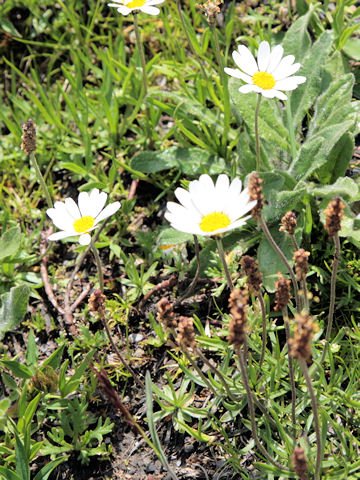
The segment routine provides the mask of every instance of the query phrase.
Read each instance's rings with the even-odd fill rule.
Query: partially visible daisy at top
[[[257,201],[250,201],[250,197],[247,187],[242,191],[242,183],[240,179],[236,178],[231,182],[226,174],[219,175],[215,184],[209,175],[203,173],[198,180],[190,182],[188,191],[182,188],[177,188],[174,193],[180,203],[168,202],[165,217],[170,223],[173,228],[180,231],[196,235],[209,236],[215,235],[229,231],[244,225],[251,216],[245,216],[255,205]]]
[[[154,15],[158,15],[160,12],[159,8],[153,6],[155,5],[162,4],[166,0],[114,0],[114,3],[108,3],[108,7],[116,7],[118,12],[126,16],[130,13],[140,11],[147,14]]]
[[[282,46],[278,45],[271,49],[268,41],[261,41],[258,51],[257,62],[249,49],[243,45],[239,45],[238,50],[232,53],[233,59],[238,68],[235,69],[229,68],[224,69],[227,74],[236,78],[243,80],[246,84],[240,87],[239,92],[244,93],[255,92],[261,94],[265,97],[270,98],[276,97],[282,100],[286,100],[288,96],[282,92],[287,91],[295,90],[298,86],[306,81],[306,77],[302,76],[293,76],[301,67],[301,63],[294,63],[295,59],[294,55],[288,55],[283,57],[284,50]]]
[[[101,221],[111,216],[119,209],[121,205],[119,201],[109,204],[104,208],[108,195],[104,192],[100,192],[95,188],[89,193],[85,192],[81,192],[78,197],[78,205],[72,198],[66,198],[64,202],[58,201],[54,203],[54,208],[49,208],[46,213],[52,220],[55,226],[61,230],[49,236],[49,240],[53,241],[75,236],[79,236],[79,243],[82,245],[88,245],[91,241],[91,237],[90,232],[96,228]]]

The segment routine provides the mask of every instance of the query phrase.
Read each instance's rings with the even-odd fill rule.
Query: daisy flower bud
[[[23,129],[22,142],[21,149],[27,153],[29,155],[35,151],[36,149],[36,130],[34,120],[30,119],[23,125]]]
[[[306,77],[302,76],[293,76],[301,67],[301,63],[294,63],[295,57],[291,55],[283,57],[284,50],[282,46],[278,45],[271,49],[268,41],[262,41],[259,45],[257,62],[249,49],[243,45],[239,45],[238,50],[232,53],[233,59],[238,68],[234,69],[228,68],[224,69],[227,74],[234,77],[242,80],[247,83],[238,89],[242,93],[256,92],[268,98],[272,98],[276,97],[283,101],[288,98],[282,91],[288,91],[295,90],[298,86],[306,81]]]
[[[166,0],[115,0],[107,6],[117,8],[117,11],[126,17],[130,13],[140,11],[147,14],[154,15],[158,15],[160,12],[159,8],[153,6],[155,5],[162,4]]]
[[[176,338],[177,343],[182,347],[192,350],[196,347],[195,333],[193,323],[193,318],[189,317],[181,316],[179,318],[179,322],[177,326],[178,334]]]
[[[275,304],[274,311],[282,311],[287,305],[291,297],[291,279],[285,279],[279,271],[278,276],[278,280],[275,284],[276,291],[275,296]]]
[[[295,320],[296,320],[294,331],[294,336],[289,340],[290,354],[295,358],[306,361],[307,363],[311,363],[312,354],[311,351],[311,346],[310,342],[313,337],[313,333],[318,329],[317,325],[313,322],[312,317],[308,314],[296,314]]]
[[[250,199],[255,202],[254,208],[252,209],[251,214],[254,218],[260,217],[264,202],[264,197],[262,193],[262,185],[261,187],[262,180],[257,173],[253,173],[250,178],[248,189],[250,195]]]
[[[230,314],[231,314],[229,326],[229,333],[228,340],[230,345],[234,345],[239,348],[245,342],[246,336],[246,327],[247,321],[246,316],[248,297],[248,291],[246,287],[241,289],[234,289],[229,297]]]
[[[247,277],[247,282],[249,289],[255,292],[259,292],[262,281],[262,275],[259,270],[258,261],[251,257],[247,255],[242,258],[241,263],[244,269],[245,273]]]
[[[164,297],[158,303],[157,308],[158,306],[157,320],[167,329],[175,329],[177,326],[177,321],[175,317],[175,314],[173,310],[173,306],[168,299]]]
[[[104,192],[100,192],[95,188],[89,193],[85,192],[81,192],[78,197],[78,205],[73,199],[67,198],[64,202],[56,201],[53,208],[49,208],[46,213],[52,220],[56,227],[62,230],[49,236],[49,240],[53,241],[69,237],[78,236],[80,245],[86,245],[90,244],[91,240],[90,232],[96,228],[100,222],[114,214],[121,206],[120,202],[115,202],[108,205],[104,208],[108,195]]]
[[[245,225],[250,216],[243,217],[247,213],[256,205],[256,201],[250,201],[249,191],[246,187],[242,192],[242,183],[237,177],[230,183],[228,176],[224,174],[219,175],[215,184],[209,175],[203,173],[198,180],[190,182],[188,191],[182,188],[177,188],[174,193],[180,203],[168,202],[165,217],[174,229],[195,235],[210,236],[226,232]]]
[[[343,217],[343,213],[345,206],[338,196],[330,202],[324,212],[326,220],[325,227],[330,236],[333,236],[341,230],[341,221]]]
[[[301,248],[295,252],[293,257],[295,262],[295,266],[296,278],[299,281],[303,281],[306,279],[306,275],[309,269],[308,264],[308,257],[310,256],[310,252],[306,251],[302,248]]]
[[[291,211],[289,211],[282,217],[281,221],[281,225],[279,229],[279,231],[283,231],[287,233],[289,235],[293,235],[295,231],[296,225],[297,227],[297,222],[295,213]]]

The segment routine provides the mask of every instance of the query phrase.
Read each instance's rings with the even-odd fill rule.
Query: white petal
[[[270,60],[269,64],[267,68],[267,72],[272,73],[278,66],[280,62],[283,55],[284,50],[282,46],[280,45],[276,45],[272,50],[270,54]]]
[[[152,15],[158,15],[160,13],[160,9],[156,7],[150,6],[145,5],[139,9],[144,13]]]
[[[236,193],[240,193],[242,188],[242,183],[240,179],[236,177],[231,183],[229,189],[229,194],[232,195]]]
[[[215,188],[212,180],[210,176],[206,174],[200,176],[199,181],[190,182],[189,187],[189,191],[191,194],[193,205],[203,216],[215,210],[216,205]]]
[[[252,76],[257,72],[259,71],[256,61],[253,55],[249,49],[244,45],[240,45],[239,44],[238,49],[240,55],[240,59],[237,57],[240,62],[241,65],[237,64],[240,69]],[[235,61],[234,55],[233,53],[233,57]]]
[[[273,73],[275,77],[276,76],[276,72],[280,69],[287,69],[293,65],[295,58],[295,56],[293,55],[288,55],[284,57],[283,57],[280,62],[277,68],[276,68]]]
[[[247,93],[254,92],[259,93],[263,90],[261,88],[256,85],[252,85],[246,84],[248,85],[244,85],[239,88],[239,92],[243,93]]]
[[[191,208],[192,206],[191,194],[186,190],[182,188],[178,187],[174,192],[174,193],[176,197],[183,206],[187,208]]]
[[[225,73],[226,73],[231,76],[242,80],[246,82],[247,83],[252,83],[252,77],[242,72],[238,69],[236,69],[226,68],[228,67],[224,68]]]
[[[91,211],[91,204],[90,197],[88,193],[89,192],[80,192],[79,196],[78,197],[78,205],[80,210],[81,216],[93,216],[92,212]]]
[[[65,238],[74,236],[74,233],[71,232],[61,231],[53,234],[48,237],[48,240],[53,241],[59,240]]]
[[[275,96],[274,90],[273,89],[269,89],[267,90],[262,90],[261,93],[264,97],[269,98],[274,98]]]
[[[93,189],[90,194],[90,199],[92,212],[93,213],[89,214],[95,218],[101,211],[105,205],[108,196],[105,192],[101,192],[100,193],[98,189]]]
[[[80,218],[81,216],[79,209],[77,205],[72,198],[68,198],[66,199],[65,200],[65,205],[68,212],[73,218],[75,220]]]
[[[300,69],[301,65],[300,63],[295,63],[295,64],[281,68],[280,69],[280,65],[273,73],[275,80],[280,80],[290,76],[297,72]]]
[[[277,82],[276,83],[274,88],[277,90],[283,90],[287,91],[296,89],[297,88],[299,84],[304,83],[304,81],[297,81],[300,77],[300,80],[305,79],[306,81],[306,77],[301,77],[293,76],[295,77],[290,77]]]
[[[257,58],[258,65],[258,69],[261,71],[266,71],[270,61],[270,46],[268,42],[266,41],[262,41],[259,46]]]
[[[95,225],[96,225],[101,221],[111,216],[112,215],[120,208],[121,204],[121,203],[117,201],[106,206],[95,219]]]
[[[287,95],[282,92],[278,90],[273,89],[274,95],[274,97],[276,97],[280,99],[281,100],[286,100],[288,99]]]
[[[89,245],[91,241],[91,237],[90,234],[86,233],[87,234],[80,235],[79,239],[79,243],[84,246],[87,245]]]
[[[223,205],[227,198],[230,184],[229,178],[226,174],[222,174],[218,176],[215,186],[216,195],[217,197],[217,201],[219,204],[220,212],[221,210]]]
[[[126,16],[130,13],[131,13],[132,10],[124,5],[119,6],[117,5],[110,5],[108,6],[112,6],[118,7],[117,11],[123,15]]]
[[[73,217],[69,215],[68,210],[63,202],[55,202],[55,208],[49,208],[46,212],[53,222],[56,227],[62,230],[69,230],[69,226],[73,225],[74,221]]]
[[[149,6],[156,5],[164,3],[165,0],[149,0],[146,2],[146,6]]]

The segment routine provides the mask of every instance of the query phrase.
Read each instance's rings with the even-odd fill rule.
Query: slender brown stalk
[[[271,457],[260,441],[257,432],[255,420],[255,415],[254,404],[251,390],[249,384],[246,368],[243,356],[241,353],[239,346],[235,346],[235,350],[238,357],[240,363],[240,367],[244,385],[246,390],[249,409],[252,433],[255,443],[257,447],[266,459],[273,465],[278,468],[286,471],[290,471],[288,468],[280,464],[275,460]]]
[[[196,352],[203,362],[210,368],[212,372],[218,376],[226,391],[229,398],[230,398],[235,402],[239,401],[238,400],[231,392],[227,383],[224,377],[220,371],[204,356],[199,348],[198,349],[197,347]]]
[[[303,373],[309,392],[311,400],[315,428],[317,448],[316,464],[315,469],[315,480],[319,480],[321,475],[321,460],[322,446],[320,430],[318,411],[316,397],[309,373],[307,365],[305,360],[298,358],[299,363]]]
[[[230,290],[234,290],[234,286],[228,269],[226,261],[225,255],[221,238],[217,237],[216,235],[216,240],[217,246],[224,270],[227,282],[227,284]]]
[[[257,294],[258,296],[261,308],[262,318],[262,347],[260,360],[259,365],[259,369],[261,369],[264,359],[266,347],[267,338],[266,311],[264,299],[264,298],[260,289]]]
[[[276,243],[269,230],[261,214],[258,217],[260,225],[267,239],[273,248],[278,254],[287,268],[291,278],[293,285],[297,311],[300,312],[301,310],[301,306],[297,282],[293,271],[286,257],[282,251]]]
[[[336,295],[336,280],[337,274],[340,255],[340,242],[338,233],[335,233],[333,236],[335,247],[334,258],[332,266],[331,284],[330,295],[330,302],[326,332],[325,339],[325,344],[323,352],[321,357],[320,364],[324,361],[327,351],[329,347],[329,343],[331,332],[333,320],[334,311]]]
[[[200,273],[201,265],[199,246],[199,244],[198,239],[196,235],[193,235],[194,238],[195,252],[197,263],[197,267],[195,275],[191,283],[188,288],[183,295],[180,300],[180,303],[191,294],[195,287],[198,281]]]
[[[287,307],[282,310],[282,314],[285,326],[286,336],[286,340],[288,347],[288,356],[289,370],[289,374],[291,389],[291,415],[293,427],[293,433],[294,443],[296,440],[296,393],[294,375],[293,357],[290,354],[289,342],[290,336],[290,332],[288,312]]]

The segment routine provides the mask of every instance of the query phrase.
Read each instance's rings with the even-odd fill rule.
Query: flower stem
[[[289,373],[290,382],[291,388],[291,415],[293,427],[294,444],[296,441],[296,391],[295,387],[294,374],[293,357],[288,353]],[[286,336],[286,340],[288,347],[288,351],[289,353],[289,347],[290,331],[288,313],[287,306],[282,311],[283,318],[285,326]]]
[[[246,390],[249,409],[250,414],[251,426],[252,434],[256,445],[265,458],[276,467],[289,472],[289,468],[283,466],[274,460],[269,454],[261,443],[258,436],[256,426],[255,419],[255,415],[254,404],[251,390],[249,384],[248,378],[245,365],[244,359],[239,347],[236,347],[236,353],[239,359],[240,367],[244,385]]]
[[[259,370],[260,370],[264,360],[266,345],[267,335],[266,316],[266,312],[264,298],[261,291],[259,289],[258,293],[257,293],[261,308],[262,318],[262,348],[260,360],[259,365]]]
[[[136,14],[135,11],[133,15],[134,19],[134,27],[137,46],[140,58],[142,68],[143,76],[142,75],[143,82],[144,96],[148,95],[147,94],[147,80],[146,65],[144,51],[143,46],[141,40],[138,24],[137,12]]]
[[[193,235],[194,239],[195,248],[195,252],[197,263],[197,267],[195,275],[191,283],[188,288],[183,295],[180,300],[180,303],[187,297],[191,294],[196,285],[197,284],[200,273],[201,264],[200,257],[199,246],[198,239],[196,235]]]
[[[48,189],[45,181],[42,175],[38,164],[35,155],[33,151],[29,156],[32,164],[35,170],[36,176],[38,181],[42,188],[49,208],[52,208],[53,206],[52,200]]]
[[[306,362],[302,358],[298,360],[302,370],[309,392],[311,400],[312,408],[314,419],[316,438],[317,454],[316,458],[315,475],[315,480],[319,480],[321,473],[321,454],[322,450],[320,429],[319,422],[317,403],[315,394],[309,374],[308,368]]]
[[[297,154],[296,144],[296,141],[293,123],[291,107],[291,103],[290,100],[287,100],[286,105],[287,123],[289,134],[290,146],[291,156],[293,161],[296,156]]]
[[[330,302],[328,318],[325,340],[325,344],[323,352],[321,357],[320,364],[324,361],[329,345],[330,336],[332,327],[334,311],[335,302],[336,294],[336,279],[339,261],[340,255],[340,242],[339,237],[337,231],[333,237],[335,246],[334,258],[332,266],[331,286],[330,295]]]
[[[103,324],[107,336],[113,349],[118,357],[125,368],[131,375],[136,383],[145,391],[145,385],[134,371],[127,362],[117,347],[113,339],[104,313],[99,312],[100,314],[100,318]],[[91,241],[91,248],[94,255],[97,267],[99,280],[99,285],[101,293],[105,292],[104,291],[104,281],[102,268],[101,261],[98,251],[93,241]]]
[[[216,236],[215,238],[216,240],[217,246],[224,270],[227,282],[227,284],[230,290],[233,290],[234,286],[228,269],[225,257],[222,241],[220,237]]]
[[[260,142],[258,124],[258,120],[260,105],[262,97],[262,95],[258,93],[258,97],[255,112],[255,132],[256,152],[256,171],[259,172],[260,170],[260,165],[261,161],[260,156]]]
[[[215,47],[215,53],[218,65],[220,70],[220,74],[221,82],[223,87],[224,109],[224,127],[222,139],[223,153],[225,160],[227,157],[227,142],[230,126],[231,110],[230,103],[230,99],[228,87],[228,81],[227,76],[224,71],[224,67],[221,53],[219,41],[215,25],[209,24],[212,31],[214,39]]]
[[[287,268],[291,277],[293,285],[296,303],[297,310],[300,314],[301,308],[297,282],[293,271],[286,257],[282,251],[276,243],[269,230],[266,223],[260,214],[259,219],[260,225],[267,239],[273,248],[278,254]]]

